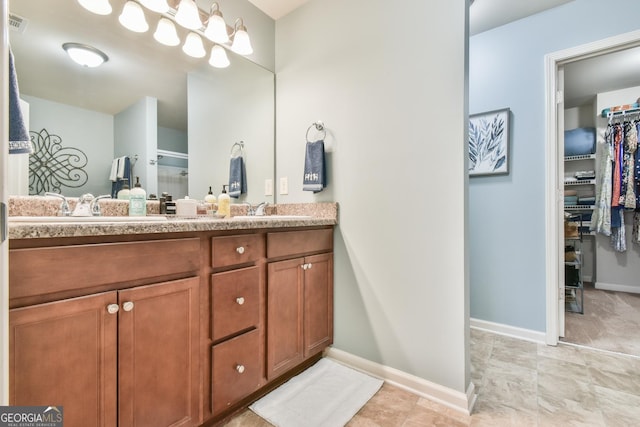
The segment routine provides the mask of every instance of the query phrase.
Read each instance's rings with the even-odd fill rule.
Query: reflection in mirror
[[[159,44],[152,37],[159,15],[146,11],[151,30],[141,34],[126,30],[117,21],[125,0],[110,0],[114,11],[108,16],[93,15],[72,0],[20,0],[10,3],[10,13],[24,20],[21,26],[10,31],[10,45],[14,54],[21,96],[28,103],[29,130],[38,133],[43,129],[61,139],[60,147],[80,149],[87,157],[87,183],[78,187],[62,186],[60,191],[73,197],[83,193],[106,194],[111,192],[110,172],[113,158],[121,156],[135,157],[132,174],[139,177],[148,194],[168,191],[178,199],[192,191],[191,197],[202,198],[211,185],[216,196],[228,179],[229,149],[234,141],[244,139],[246,143],[248,193],[241,200],[264,201],[264,179],[273,179],[274,78],[272,73],[242,57],[228,51],[231,64],[228,69],[215,69],[208,65],[207,58],[195,59],[184,54],[179,46],[170,47]],[[96,47],[108,55],[108,61],[96,68],[81,67],[73,63],[61,47],[66,42],[85,43]],[[25,173],[24,161],[12,155],[9,163],[24,163],[9,170],[11,174]],[[195,93],[187,90],[194,78],[198,83]],[[178,27],[178,36],[184,41],[187,31]]]

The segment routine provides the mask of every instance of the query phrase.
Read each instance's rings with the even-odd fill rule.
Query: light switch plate
[[[273,180],[271,179],[266,179],[265,182],[265,196],[273,196]]]
[[[280,180],[280,195],[287,195],[288,193],[288,177],[281,177]]]

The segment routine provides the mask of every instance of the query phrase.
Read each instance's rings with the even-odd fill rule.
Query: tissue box
[[[564,155],[567,156],[586,155],[595,153],[595,128],[578,128],[565,131],[564,136]]]

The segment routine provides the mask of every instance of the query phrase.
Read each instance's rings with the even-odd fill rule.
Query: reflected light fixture
[[[211,9],[206,28],[204,34],[208,39],[217,43],[229,43],[229,37],[227,31],[227,27],[222,14],[220,10],[217,2],[214,2],[211,7]]]
[[[162,17],[158,22],[156,30],[153,35],[155,40],[162,44],[169,46],[177,46],[180,42],[175,26],[172,21],[166,18]]]
[[[168,5],[166,0],[139,0],[139,1],[143,6],[152,11],[159,13],[166,13],[169,9],[169,5]]]
[[[78,3],[83,7],[93,13],[100,15],[108,15],[112,12],[112,8],[108,0],[78,0]]]
[[[222,46],[218,45],[214,45],[211,50],[209,61],[210,65],[216,68],[225,68],[229,66],[230,62],[227,56],[226,51]]]
[[[141,33],[147,31],[149,27],[146,21],[142,7],[137,3],[131,0],[129,0],[124,4],[123,10],[118,19],[121,24],[126,28],[132,31]]]
[[[249,36],[247,32],[247,28],[244,26],[242,18],[239,18],[235,21],[233,37],[233,41],[231,46],[231,50],[241,55],[249,55],[253,53],[253,49],[251,45]]]
[[[175,17],[176,22],[183,27],[188,29],[195,30],[202,28],[203,24],[200,18],[199,10],[194,0],[180,0]]]
[[[73,61],[83,66],[92,68],[97,67],[108,60],[108,56],[106,54],[95,47],[83,44],[69,42],[71,43],[65,43],[61,46],[67,53]]]
[[[187,36],[184,44],[182,48],[183,52],[192,57],[197,58],[203,58],[206,54],[201,37],[197,34],[191,31]]]

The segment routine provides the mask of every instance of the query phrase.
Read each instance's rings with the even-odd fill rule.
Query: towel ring
[[[320,140],[324,140],[326,136],[326,131],[324,125],[322,121],[318,121],[316,122],[311,124],[307,130],[306,135],[306,141],[309,142],[316,142]],[[314,141],[310,141],[309,136],[309,131],[314,127],[318,132],[322,132],[322,136],[321,138]]]
[[[243,155],[244,151],[244,141],[240,141],[235,143],[234,143],[231,148],[230,153],[231,157],[234,157],[234,149],[238,148],[240,152],[240,155]]]

